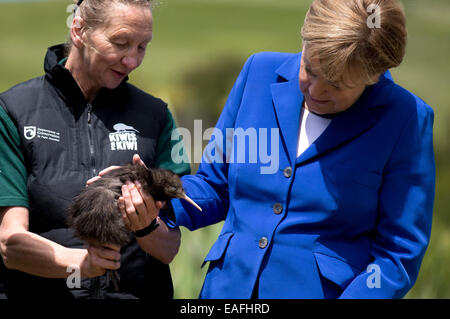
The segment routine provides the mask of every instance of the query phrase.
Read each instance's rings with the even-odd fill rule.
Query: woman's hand
[[[90,244],[87,249],[87,253],[80,266],[81,274],[82,278],[90,278],[100,276],[105,274],[106,270],[116,270],[120,268],[120,247],[115,245],[103,246],[95,246]]]
[[[153,220],[158,217],[159,211],[165,203],[158,201],[154,201],[153,197],[144,193],[139,182],[136,181],[135,183],[129,182],[122,186],[122,197],[119,198],[118,206],[122,214],[123,220],[126,226],[133,232],[140,230],[150,225]]]

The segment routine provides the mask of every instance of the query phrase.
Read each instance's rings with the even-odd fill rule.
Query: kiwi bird
[[[134,131],[138,133],[139,133],[139,131],[132,127],[122,123],[118,123],[114,125],[113,128],[114,129],[118,132],[123,131]]]
[[[174,173],[168,170],[156,168],[147,168],[143,166],[134,164],[130,164],[114,170],[98,179],[83,190],[72,202],[68,210],[68,225],[73,228],[76,236],[94,245],[110,244],[118,246],[125,246],[131,239],[131,232],[125,225],[118,204],[118,199],[122,196],[121,187],[127,182],[139,182],[144,193],[152,196],[155,201],[161,201],[166,202],[174,198],[183,198],[189,202],[201,211],[200,207],[188,197],[186,196],[179,177]],[[113,273],[112,279],[116,290],[118,290],[117,277],[117,273]]]

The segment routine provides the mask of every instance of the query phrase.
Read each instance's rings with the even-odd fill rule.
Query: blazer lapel
[[[303,98],[298,85],[298,81],[292,80],[294,81],[272,84],[271,89],[275,111],[281,136],[284,143],[285,149],[290,161],[291,165],[295,164],[295,160],[297,153],[297,146],[300,122],[300,115]]]
[[[346,113],[338,116],[334,119],[318,139],[299,156],[296,161],[296,165],[299,165],[316,157],[324,154],[336,148],[366,131],[375,124],[375,122],[368,109],[367,109]]]
[[[380,82],[366,89],[363,94],[355,104],[351,108],[335,117],[328,127],[310,147],[296,159],[296,165],[300,165],[316,157],[324,154],[357,137],[372,127],[377,122],[377,118],[374,112],[376,107],[382,106],[385,98],[389,96],[389,92],[392,87],[393,81],[383,78]]]
[[[288,155],[289,160],[292,166],[294,165],[297,152],[297,146],[299,130],[301,106],[303,101],[303,96],[300,90],[298,76],[300,64],[301,54],[296,54],[279,67],[276,72],[279,75],[278,82],[272,84],[271,87],[272,98],[278,126],[280,129],[280,136],[282,140],[285,151]]]

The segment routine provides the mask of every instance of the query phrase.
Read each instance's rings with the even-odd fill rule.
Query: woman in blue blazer
[[[424,101],[393,82],[388,69],[398,66],[403,59],[406,45],[405,15],[401,6],[396,0],[354,0],[350,1],[314,0],[302,28],[303,52],[298,54],[276,53],[259,53],[249,58],[234,85],[205,152],[197,174],[181,178],[187,194],[203,208],[202,213],[182,199],[171,200],[176,225],[195,230],[224,220],[223,229],[205,259],[209,266],[200,298],[398,298],[404,296],[415,282],[430,236],[435,183],[435,169],[432,137],[433,111]],[[134,210],[129,198],[125,205],[127,210]]]
[[[178,199],[171,201],[177,224],[193,230],[225,220],[223,229],[205,259],[209,266],[200,298],[400,298],[414,285],[430,237],[435,181],[435,170],[432,137],[433,111],[424,101],[393,82],[387,70],[399,65],[404,55],[406,42],[405,17],[401,6],[396,0],[378,1],[349,1],[315,0],[306,17],[302,32],[304,51],[298,54],[274,53],[260,53],[249,58],[233,87],[196,175],[182,177],[186,193],[203,208],[202,214],[185,201]],[[270,153],[272,164],[266,160]]]

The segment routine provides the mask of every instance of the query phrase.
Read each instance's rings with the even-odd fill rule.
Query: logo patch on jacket
[[[116,123],[113,127],[116,132],[109,134],[109,138],[111,146],[111,150],[132,150],[137,151],[137,138],[136,133],[139,133],[139,131],[132,127],[122,123]]]
[[[60,142],[60,133],[58,132],[53,131],[35,127],[37,126],[24,126],[24,136],[27,140],[31,140],[35,138],[38,138],[52,141],[56,142]]]

